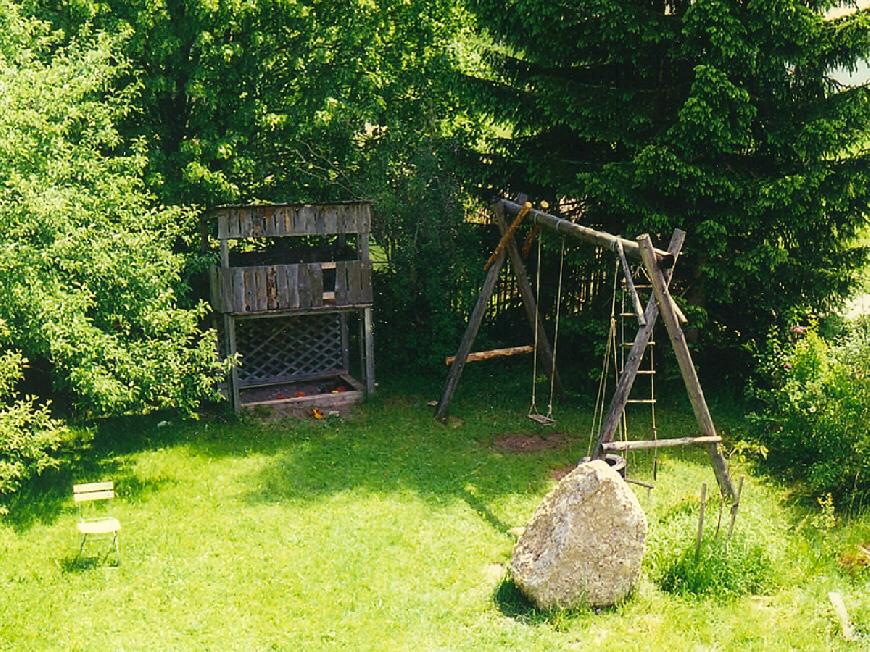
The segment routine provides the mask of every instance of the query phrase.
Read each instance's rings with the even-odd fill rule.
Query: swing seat
[[[527,415],[529,419],[543,426],[555,425],[555,419],[554,419],[545,415],[536,413],[532,413]]]

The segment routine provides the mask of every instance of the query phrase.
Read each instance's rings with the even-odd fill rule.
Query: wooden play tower
[[[220,263],[209,270],[211,304],[217,315],[223,350],[228,357],[238,354],[241,363],[232,369],[227,392],[235,410],[248,406],[285,404],[297,408],[331,408],[359,401],[375,390],[374,372],[371,265],[369,251],[371,212],[368,202],[344,202],[324,204],[273,204],[218,206],[207,213],[204,220],[205,245],[216,240],[220,250]],[[353,319],[359,324],[359,372],[364,379],[361,384],[351,374],[349,322]]]

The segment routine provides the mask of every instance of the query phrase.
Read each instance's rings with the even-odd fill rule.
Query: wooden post
[[[348,314],[345,312],[340,312],[340,319],[341,340],[342,364],[345,372],[349,372],[350,368],[349,342],[348,321]]]
[[[534,332],[536,320],[537,324],[538,339],[536,355],[541,366],[555,375],[554,383],[557,393],[562,394],[562,386],[554,358],[551,346],[544,327],[544,323],[537,306],[536,298],[530,284],[525,266],[515,240],[512,235],[507,242],[507,251],[511,266],[514,272],[525,312],[529,323]],[[503,208],[500,202],[493,206],[493,211],[496,223],[500,231],[504,235],[508,229]]]
[[[440,421],[446,421],[449,406],[465,365],[466,360],[479,329],[506,257],[505,251],[503,249],[497,257],[496,261],[488,270],[477,302],[469,319],[468,325],[459,346],[453,363],[450,367],[445,385],[435,413],[435,418]]]
[[[645,325],[638,330],[629,353],[624,362],[623,371],[618,380],[607,416],[600,429],[597,442],[593,452],[593,458],[598,459],[603,459],[604,453],[603,445],[612,441],[617,429],[643,358],[644,352],[653,332],[659,312],[654,295],[649,300],[644,315]],[[667,251],[673,256],[674,262],[678,257],[686,235],[684,231],[677,229],[673,234]],[[673,271],[673,267],[665,272],[666,277],[669,282]]]
[[[707,483],[702,483],[700,498],[700,507],[698,527],[696,541],[696,546],[695,557],[698,558],[700,554],[701,546],[703,538],[704,519],[706,506]]]
[[[234,357],[237,352],[235,328],[235,318],[228,313],[224,313],[224,324],[227,352],[227,357]],[[237,365],[233,364],[228,381],[230,385],[230,398],[233,410],[237,412],[241,406]]]
[[[668,284],[656,260],[656,254],[649,235],[645,234],[638,238],[638,244],[666,330],[674,350],[696,419],[703,435],[713,437],[717,436],[716,431],[697,376],[685,338],[676,315],[673,309],[672,300],[668,290]],[[727,499],[733,503],[736,499],[736,494],[729,475],[725,458],[722,454],[718,443],[709,443],[707,447],[720,490]]]
[[[364,312],[365,365],[365,383],[367,396],[373,395],[375,391],[374,350],[373,333],[373,316],[371,307],[365,307]]]

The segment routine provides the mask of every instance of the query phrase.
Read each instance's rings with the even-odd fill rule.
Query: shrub
[[[159,408],[193,409],[203,397],[209,396],[221,369],[216,360],[214,336],[198,329],[203,309],[182,310],[177,299],[184,259],[173,251],[181,234],[182,211],[157,207],[141,181],[146,161],[143,146],[124,142],[115,125],[130,112],[134,89],[111,91],[131,74],[114,37],[82,35],[60,48],[45,25],[19,16],[12,4],[0,1],[0,161],[0,318],[8,324],[10,343],[36,365],[49,370],[54,387],[66,393],[81,413],[98,416]]]
[[[686,547],[664,570],[659,582],[662,590],[679,595],[714,595],[722,599],[760,592],[771,584],[770,566],[768,558],[760,546],[738,539],[727,541],[719,538],[704,542],[697,556],[694,542]]]
[[[73,433],[59,422],[51,418],[47,405],[38,405],[34,396],[23,397],[17,394],[16,387],[27,361],[19,352],[7,350],[0,352],[0,448],[0,500],[12,495],[26,480],[61,464],[60,453],[65,443],[71,440]],[[7,509],[0,503],[0,516]]]
[[[763,386],[756,385],[752,392],[763,406],[751,416],[756,436],[769,450],[768,463],[778,472],[789,478],[803,480],[814,495],[833,494],[834,499],[864,500],[870,492],[870,342],[868,322],[853,326],[837,339],[825,339],[812,329],[794,328],[785,341],[773,340],[768,353],[761,359],[760,369]]]

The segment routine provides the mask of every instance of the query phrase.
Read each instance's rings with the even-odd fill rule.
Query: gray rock
[[[592,461],[580,465],[569,474],[544,498],[515,546],[511,566],[513,579],[522,592],[540,608],[571,608],[585,605],[595,607],[616,604],[628,595],[639,577],[647,527],[646,518],[634,494],[622,478],[603,461]]]

